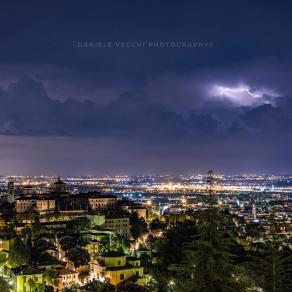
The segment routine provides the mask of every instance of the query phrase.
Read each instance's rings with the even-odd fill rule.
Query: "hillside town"
[[[262,252],[262,245],[277,241],[285,255],[291,254],[292,242],[291,206],[289,197],[283,198],[274,194],[273,200],[260,199],[254,195],[227,195],[214,193],[214,178],[213,177],[206,176],[207,192],[191,196],[182,195],[170,204],[160,203],[150,199],[137,201],[114,195],[97,191],[83,192],[69,191],[65,182],[59,177],[41,192],[32,185],[20,184],[16,186],[13,181],[8,182],[6,191],[1,194],[0,249],[1,291],[27,292],[32,291],[179,291],[179,271],[184,269],[185,245],[191,244],[200,227],[202,213],[213,206],[207,198],[212,191],[212,197],[216,197],[216,208],[219,212],[212,220],[220,213],[225,214],[227,221],[216,223],[229,234],[233,234],[233,248],[242,262],[246,262],[249,254]],[[247,272],[239,277],[250,277],[250,291],[260,291],[262,283],[257,283],[249,273],[246,266]],[[292,265],[290,260],[288,267]]]
[[[102,194],[98,192],[72,194],[66,191],[66,184],[59,179],[51,187],[47,193],[36,194],[31,186],[25,187],[16,195],[13,182],[8,183],[7,196],[2,198],[1,213],[1,237],[0,241],[2,280],[6,280],[12,291],[38,291],[49,285],[56,291],[65,291],[70,288],[83,287],[87,285],[93,285],[95,281],[111,286],[126,285],[143,286],[148,282],[148,276],[144,271],[137,249],[140,227],[146,225],[149,211],[146,206],[123,200],[118,200],[116,196]]]

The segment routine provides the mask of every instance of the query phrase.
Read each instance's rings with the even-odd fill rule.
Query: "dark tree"
[[[188,287],[189,291],[202,291],[211,292],[216,291],[220,292],[237,291],[245,291],[238,279],[234,263],[235,259],[235,255],[231,251],[231,245],[232,239],[227,231],[226,232],[227,221],[225,217],[216,206],[216,202],[211,199],[208,208],[200,213],[200,221],[198,225],[198,235],[194,237],[192,242],[185,247],[185,263],[181,266],[180,277],[180,281],[178,281],[178,291],[180,287],[184,288]]]
[[[23,265],[28,264],[30,259],[30,250],[28,246],[18,237],[16,237],[13,244],[12,245],[9,255],[8,262],[11,267],[17,267]]]
[[[131,227],[130,231],[132,236],[135,240],[139,238],[145,234],[148,233],[147,223],[143,220],[145,219],[138,219],[140,220],[136,223],[134,223]]]
[[[67,251],[67,255],[70,260],[74,262],[77,266],[80,265],[86,264],[90,259],[90,257],[87,251],[77,246],[77,247],[70,249]]]

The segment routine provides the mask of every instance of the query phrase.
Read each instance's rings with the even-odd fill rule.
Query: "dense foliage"
[[[29,246],[22,241],[19,237],[16,237],[9,253],[9,255],[8,262],[11,267],[17,267],[29,263],[30,259],[30,250]]]
[[[214,292],[251,291],[284,292],[292,291],[292,282],[291,278],[292,264],[291,251],[288,247],[284,247],[281,242],[273,237],[267,237],[263,244],[251,243],[248,247],[244,245],[236,232],[236,228],[232,221],[232,217],[227,211],[220,208],[214,198],[210,197],[208,207],[198,212],[196,220],[179,223],[166,230],[163,236],[158,239],[151,238],[147,245],[150,255],[153,251],[152,262],[150,261],[149,268],[154,279],[149,285],[150,291],[173,291]]]

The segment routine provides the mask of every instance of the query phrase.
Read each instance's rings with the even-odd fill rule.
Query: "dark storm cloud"
[[[153,173],[172,172],[178,169],[182,172],[189,172],[194,169],[204,171],[211,167],[224,171],[264,171],[275,166],[282,171],[288,171],[290,160],[284,157],[292,145],[291,140],[292,124],[290,120],[292,105],[289,98],[278,97],[276,107],[270,104],[251,107],[245,107],[227,103],[223,104],[226,111],[234,111],[238,114],[230,119],[228,125],[222,120],[213,117],[218,112],[202,114],[202,107],[195,107],[184,114],[171,110],[167,106],[149,99],[143,90],[135,90],[122,94],[105,105],[98,105],[91,101],[79,101],[71,98],[61,101],[50,98],[41,83],[28,78],[24,78],[0,90],[0,102],[1,160],[7,171],[12,170],[17,166],[18,173],[32,173],[41,172],[42,165],[46,165],[46,173],[78,174],[83,173],[117,174],[125,172],[130,173]],[[287,104],[291,105],[289,111]],[[279,100],[283,100],[284,106]],[[221,108],[216,106],[217,111]]]
[[[160,172],[171,172],[177,169],[188,172],[193,169],[205,171],[209,167],[224,171],[264,171],[275,166],[282,171],[288,171],[290,161],[282,155],[290,152],[292,127],[291,117],[292,103],[289,95],[288,70],[278,70],[282,74],[276,75],[273,62],[266,61],[266,70],[260,75],[258,69],[263,62],[253,61],[254,66],[223,67],[210,70],[198,70],[185,74],[170,72],[151,77],[138,89],[120,93],[108,99],[96,95],[96,91],[90,92],[92,88],[79,77],[70,78],[84,87],[84,92],[89,92],[86,97],[77,95],[76,98],[52,97],[47,88],[47,75],[27,75],[37,78],[7,79],[0,92],[0,132],[6,140],[19,141],[12,147],[2,145],[1,149],[5,153],[0,160],[11,168],[19,158],[21,169],[28,168],[30,173],[37,172],[40,161],[48,165],[47,170],[78,174],[73,165],[78,165],[78,170],[83,173],[96,173],[98,168],[101,173],[122,173],[125,168],[127,173]],[[219,96],[213,85],[221,85],[227,93]],[[61,70],[56,70],[60,77],[65,73]],[[246,97],[250,100],[249,105],[245,105]],[[51,87],[55,83],[51,78]],[[273,96],[266,95],[272,92]]]
[[[135,79],[128,80],[130,79],[119,74],[107,72],[84,72],[60,66],[54,66],[46,64],[37,63],[35,64],[0,64],[0,87],[7,89],[10,84],[17,81],[25,76],[34,80],[37,80],[41,82],[52,99],[64,100],[70,97],[79,100],[91,99],[92,100],[99,104],[104,104],[115,98],[122,92],[126,91],[135,87],[136,85]]]
[[[202,137],[215,140],[220,136],[231,135],[245,132],[244,129],[251,128],[260,133],[284,132],[289,134],[291,129],[290,118],[286,109],[286,113],[279,107],[266,104],[250,107],[244,107],[239,104],[232,104],[225,102],[221,107],[217,104],[213,115],[211,109],[208,114],[203,114],[201,106],[195,106],[187,111],[184,115],[176,111],[169,109],[167,105],[149,98],[144,91],[135,90],[122,94],[105,105],[99,105],[90,100],[80,101],[70,98],[64,101],[54,100],[49,97],[42,83],[33,80],[29,78],[24,78],[8,86],[7,90],[0,90],[0,108],[1,134],[38,136],[57,135],[63,136],[124,137],[133,137],[141,139],[146,139],[153,137],[161,139],[179,139]],[[215,118],[216,114],[220,109],[225,116],[230,111],[237,113],[236,117],[230,116],[229,128],[226,123],[226,119]],[[204,104],[205,108],[213,108],[214,104],[208,100]],[[203,99],[202,95],[197,97],[194,90],[194,99]],[[179,90],[174,95],[179,96]],[[157,94],[161,94],[160,90]]]
[[[266,99],[271,98],[273,103],[274,99],[268,94],[273,93],[277,95],[288,96],[292,96],[292,89],[290,80],[291,72],[290,67],[287,61],[271,59],[260,60],[252,60],[232,66],[211,67],[207,69],[201,68],[195,68],[186,72],[181,72],[173,70],[168,70],[157,73],[152,72],[142,82],[125,74],[122,76],[114,72],[101,71],[98,67],[95,72],[87,72],[79,71],[57,66],[51,66],[44,64],[0,65],[0,87],[6,89],[12,82],[16,82],[25,76],[42,83],[51,98],[63,101],[70,97],[79,101],[88,99],[93,101],[97,104],[106,104],[113,100],[118,96],[127,91],[131,91],[135,89],[141,90],[145,96],[154,103],[160,103],[175,111],[184,112],[192,108],[204,107],[206,100],[208,108],[212,104],[216,107],[231,107],[233,102],[223,96],[219,97],[213,98],[216,93],[212,92],[213,85],[220,85],[232,87],[236,87],[241,84],[247,84],[251,91],[261,91],[261,98],[258,102],[263,102],[265,97],[263,93],[266,91]]]
[[[168,109],[167,107],[160,103],[155,103],[150,100],[140,91],[133,91],[123,94],[110,102],[106,105],[97,105],[93,102],[88,100],[84,101],[80,101],[70,98],[64,101],[54,100],[49,97],[41,83],[28,78],[25,78],[15,83],[11,83],[6,90],[1,90],[0,104],[1,134],[20,135],[43,136],[49,135],[80,136],[96,136],[100,137],[109,136],[134,136],[142,139],[151,137],[172,138],[190,136],[197,134],[203,135],[210,132],[215,133],[218,125],[217,121],[211,117],[207,116],[203,116],[198,113],[192,112],[188,118],[185,118],[178,113]]]

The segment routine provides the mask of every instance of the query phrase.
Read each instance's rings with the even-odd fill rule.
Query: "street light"
[[[171,289],[171,291],[174,291],[175,282],[172,280],[169,281],[169,286]]]

